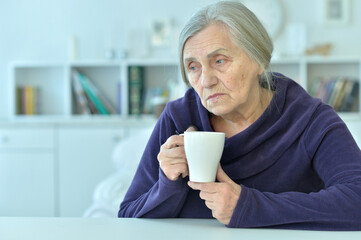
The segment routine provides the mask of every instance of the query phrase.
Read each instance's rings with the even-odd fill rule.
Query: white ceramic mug
[[[187,159],[188,164],[189,174],[190,181],[199,182],[214,182],[216,178],[216,174],[217,170],[223,151],[225,139],[225,133],[217,132],[196,131],[184,132],[184,140],[185,152]]]

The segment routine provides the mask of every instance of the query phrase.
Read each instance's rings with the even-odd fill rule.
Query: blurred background
[[[205,0],[134,0],[130,1],[116,0],[14,0],[10,1],[0,0],[0,212],[0,216],[115,216],[117,207],[129,183],[140,156],[129,152],[142,152],[152,127],[167,101],[181,96],[185,89],[177,65],[177,37],[184,23],[198,9],[213,1]],[[272,69],[282,72],[296,80],[312,94],[330,102],[345,120],[358,143],[361,138],[360,102],[361,50],[361,0],[243,0],[245,4],[262,20],[273,39],[275,47],[272,62]],[[83,74],[103,93],[99,98],[109,98],[109,108],[105,102],[106,115],[96,108],[83,109],[73,81]],[[332,82],[350,90],[335,92],[333,104],[330,94],[322,91]],[[29,92],[32,97],[23,99]]]
[[[9,111],[8,68],[10,62],[16,60],[28,60],[63,61],[75,59],[81,60],[94,59],[105,59],[110,50],[115,51],[115,56],[142,57],[167,56],[175,58],[177,45],[176,41],[179,30],[195,10],[204,5],[215,1],[203,0],[192,1],[188,0],[178,1],[155,0],[149,1],[145,0],[123,1],[106,0],[102,1],[88,0],[65,1],[19,0],[10,1],[0,0],[0,119],[7,119]],[[275,44],[275,57],[279,57],[297,54],[301,55],[306,48],[312,48],[318,45],[333,44],[329,56],[361,56],[360,42],[361,34],[361,2],[348,0],[346,23],[333,26],[325,22],[325,2],[334,2],[325,0],[307,0],[301,1],[281,0],[282,12],[275,12],[283,15],[278,29],[273,37]],[[161,51],[151,46],[152,25],[156,21],[170,21],[169,46]],[[266,15],[270,8],[260,7],[260,16]],[[267,15],[267,20],[278,17]],[[268,4],[273,5],[274,0],[270,0]]]

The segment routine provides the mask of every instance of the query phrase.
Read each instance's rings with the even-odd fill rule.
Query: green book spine
[[[23,114],[22,109],[23,102],[22,99],[22,94],[23,88],[18,86],[16,89],[16,114],[18,115]]]
[[[143,68],[138,66],[133,66],[129,67],[129,113],[133,115],[138,115],[142,113],[142,105],[143,85]]]

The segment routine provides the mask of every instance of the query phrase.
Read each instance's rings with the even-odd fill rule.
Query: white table
[[[113,239],[122,240],[131,240],[144,239],[149,240],[156,239],[185,240],[202,239],[210,240],[243,239],[247,240],[252,239],[285,239],[289,240],[294,239],[315,239],[320,240],[345,239],[361,239],[361,231],[355,232],[304,231],[288,230],[258,229],[231,229],[227,228],[222,224],[215,220],[183,219],[139,219],[73,218],[20,218],[2,217],[0,220],[0,240],[56,240],[60,239],[69,240],[94,240],[92,239],[103,240]]]

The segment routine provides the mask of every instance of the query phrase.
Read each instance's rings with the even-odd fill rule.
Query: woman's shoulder
[[[182,97],[179,98],[171,101],[167,104],[175,105],[179,104],[183,104],[187,102],[192,102],[196,101],[197,97],[197,94],[193,88],[188,88]]]
[[[330,125],[334,123],[343,123],[343,122],[338,115],[331,106],[325,103],[320,99],[312,96],[297,82],[279,73],[274,73],[274,79],[276,82],[277,94],[281,95],[283,99],[278,102],[283,102],[283,115],[292,117],[301,121],[308,127],[313,126],[318,126],[315,128],[321,129],[326,128]]]
[[[275,88],[274,100],[273,103],[275,107],[280,114],[280,119],[295,123],[301,128],[303,127],[306,128],[309,123],[315,119],[315,115],[319,114],[321,110],[324,111],[328,114],[332,114],[332,110],[328,105],[324,103],[319,99],[311,96],[307,92],[300,84],[293,80],[279,73],[272,73],[272,77]]]
[[[278,97],[282,98],[284,104],[287,105],[292,103],[293,104],[300,104],[300,106],[309,105],[306,107],[310,108],[312,106],[316,107],[317,106],[321,103],[320,99],[315,98],[311,96],[299,82],[284,75],[280,73],[274,72],[272,74],[272,79],[275,90]]]
[[[167,119],[173,123],[179,132],[183,132],[191,125],[199,126],[207,117],[207,112],[202,105],[200,100],[197,94],[194,89],[190,88],[185,92],[184,96],[175,100],[168,102],[163,113],[163,117]]]

